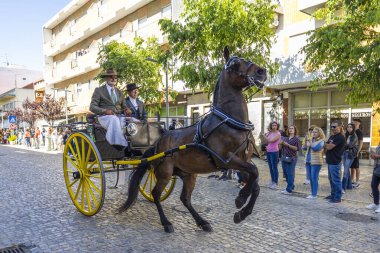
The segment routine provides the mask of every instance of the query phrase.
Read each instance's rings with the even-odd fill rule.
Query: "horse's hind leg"
[[[193,207],[191,203],[191,197],[193,190],[195,186],[196,178],[196,174],[189,174],[183,177],[183,187],[182,192],[180,198],[185,207],[187,208],[195,220],[197,225],[207,232],[211,232],[212,228],[210,224],[199,215]]]
[[[160,170],[156,170],[156,175],[157,181],[155,186],[152,192],[153,199],[159,213],[161,223],[164,227],[165,232],[170,233],[174,232],[174,229],[171,223],[167,218],[164,213],[163,209],[160,202],[160,197],[163,191],[170,180],[172,175],[172,170],[167,170],[161,167],[160,166]]]

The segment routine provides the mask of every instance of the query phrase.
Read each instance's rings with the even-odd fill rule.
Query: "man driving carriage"
[[[118,74],[114,69],[110,68],[100,76],[105,79],[105,84],[95,89],[92,97],[90,107],[90,111],[98,115],[103,115],[97,118],[99,122],[107,131],[106,138],[108,142],[112,145],[116,146],[127,147],[128,143],[124,135],[122,130],[124,122],[123,118],[118,117],[118,115],[123,114],[127,116],[131,116],[132,112],[127,106],[125,102],[125,98],[122,92],[118,89],[115,86],[117,82]]]

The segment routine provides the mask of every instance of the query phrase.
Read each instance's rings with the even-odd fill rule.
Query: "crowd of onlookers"
[[[50,127],[41,129],[38,127],[31,127],[26,128],[22,128],[17,130],[4,129],[0,129],[0,143],[5,144],[10,144],[23,145],[29,148],[39,149],[42,148],[46,149],[48,151],[62,151],[64,147],[64,143],[66,138],[68,134],[68,129],[64,130],[61,128],[54,128]]]
[[[268,186],[272,190],[278,189],[279,173],[278,165],[281,164],[282,170],[282,175],[286,181],[286,188],[280,191],[282,194],[289,195],[293,193],[295,186],[295,170],[298,159],[298,155],[301,151],[305,156],[305,166],[306,172],[305,185],[310,185],[310,195],[305,198],[312,200],[318,198],[319,174],[323,164],[327,163],[328,175],[331,191],[329,196],[325,197],[330,203],[340,203],[342,199],[342,195],[348,190],[354,189],[359,187],[360,172],[358,159],[363,143],[363,135],[360,129],[360,119],[355,119],[344,127],[341,121],[335,121],[330,124],[330,136],[327,138],[322,128],[314,125],[309,128],[305,137],[301,139],[298,134],[298,128],[294,125],[284,127],[284,131],[279,130],[279,126],[277,122],[271,122],[268,128],[268,132],[264,134],[260,133],[260,137],[262,150],[266,153],[266,159],[269,169],[271,181]],[[374,169],[371,184],[372,193],[370,195],[374,198],[374,203],[367,206],[367,208],[375,210],[375,212],[380,213],[379,196],[380,172],[380,142],[376,151],[370,154],[370,159],[374,159]],[[221,176],[211,175],[208,177],[217,177],[220,179],[233,179],[233,170],[226,170]],[[237,174],[240,189],[246,185]]]

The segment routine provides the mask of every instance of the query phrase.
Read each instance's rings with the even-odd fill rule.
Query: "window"
[[[313,109],[312,108],[310,115],[310,125],[315,125],[321,128],[324,132],[326,135],[327,127],[327,109],[317,108]],[[305,127],[305,133],[307,130],[308,126]]]
[[[171,5],[169,5],[167,6],[162,8],[161,11],[161,17],[164,18],[171,18],[171,11],[172,13],[171,9]]]
[[[142,28],[147,25],[147,17],[144,17],[138,20],[138,29]]]
[[[294,124],[297,128],[298,130],[298,134],[300,137],[305,136],[308,130],[309,124],[309,110],[297,110],[295,111],[294,112]]]
[[[348,103],[345,100],[348,93],[349,92],[343,91],[332,91],[331,94],[331,104],[332,106],[337,105],[345,105]]]
[[[311,106],[314,107],[327,106],[328,104],[328,93],[324,92],[319,92],[317,93],[312,93],[311,96]]]
[[[297,108],[305,108],[309,107],[310,94],[295,94],[294,97],[294,107]]]

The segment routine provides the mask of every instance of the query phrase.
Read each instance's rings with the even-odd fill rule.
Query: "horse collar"
[[[223,121],[224,121],[230,126],[239,130],[253,131],[254,129],[254,124],[250,123],[241,122],[241,121],[235,119],[221,111],[215,107],[211,107],[211,112]]]

